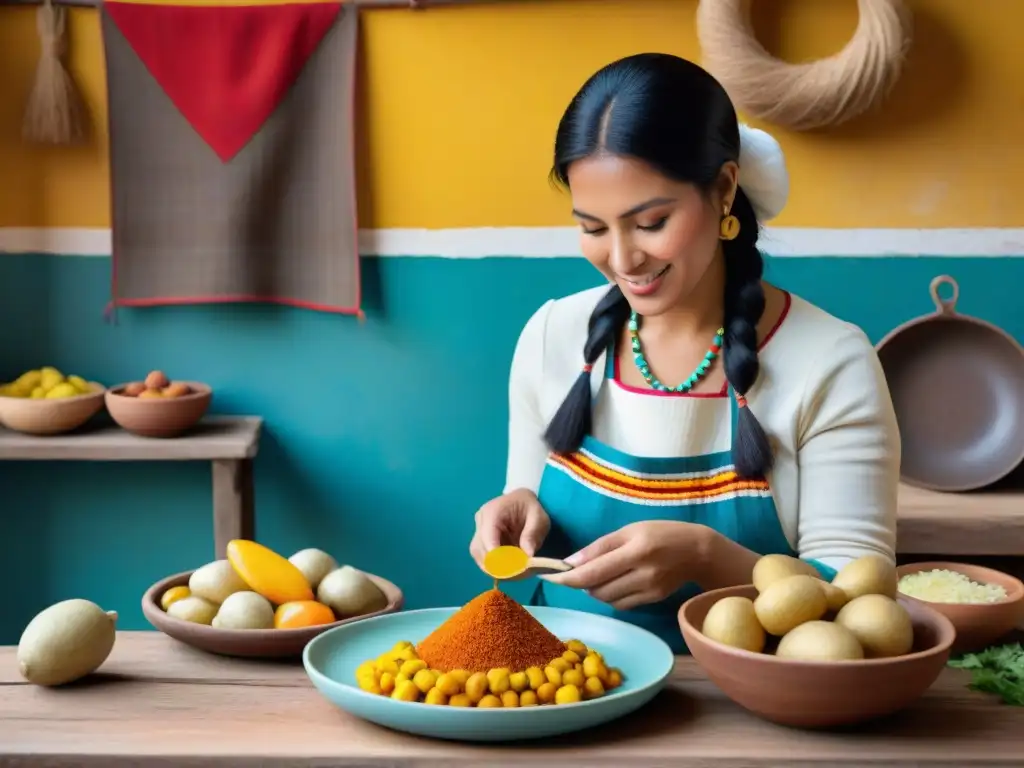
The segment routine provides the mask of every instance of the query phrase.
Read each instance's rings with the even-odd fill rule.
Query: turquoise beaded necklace
[[[724,329],[719,327],[712,344],[701,362],[687,379],[675,387],[667,387],[654,376],[644,355],[639,337],[639,317],[634,310],[630,317],[628,325],[635,365],[649,386],[655,390],[668,392],[683,393],[689,392],[706,374],[721,350],[724,334]]]

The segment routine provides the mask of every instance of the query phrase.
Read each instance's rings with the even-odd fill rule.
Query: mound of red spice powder
[[[420,643],[416,650],[419,658],[431,668],[446,671],[461,669],[470,672],[485,672],[491,669],[506,668],[512,671],[522,671],[532,666],[544,667],[566,651],[564,643],[546,629],[518,603],[496,588],[483,593],[469,602]]]

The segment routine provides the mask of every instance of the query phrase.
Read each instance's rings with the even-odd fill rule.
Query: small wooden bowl
[[[722,692],[735,703],[771,722],[801,728],[823,728],[856,724],[899,711],[919,699],[938,677],[947,663],[955,634],[954,626],[945,616],[920,602],[900,599],[912,618],[915,640],[912,652],[900,657],[832,662],[803,661],[780,658],[768,653],[753,653],[721,644],[704,636],[701,631],[705,616],[717,599],[734,595],[756,599],[757,591],[751,584],[709,591],[696,596],[684,603],[678,614],[681,631],[693,657]]]
[[[88,382],[94,391],[89,393],[65,398],[49,399],[34,399],[0,396],[0,422],[8,429],[27,434],[42,436],[50,436],[66,433],[79,428],[103,408],[105,396],[105,389],[103,385],[95,382]]]
[[[897,573],[899,578],[914,573],[938,569],[958,572],[976,582],[1001,586],[1007,591],[1007,598],[995,603],[972,604],[931,602],[900,594],[906,599],[923,604],[947,617],[955,627],[957,636],[952,649],[958,653],[976,651],[991,645],[1024,622],[1024,582],[1010,575],[996,570],[969,564],[950,562],[922,562],[898,566]]]
[[[112,419],[121,427],[127,431],[143,437],[166,438],[179,436],[198,423],[208,410],[212,397],[212,389],[207,385],[196,382],[180,382],[188,385],[192,391],[190,394],[175,398],[158,399],[141,399],[122,394],[129,383],[110,388],[106,393],[106,405]]]
[[[384,594],[388,601],[386,606],[378,611],[318,626],[296,629],[241,630],[223,629],[187,622],[168,615],[160,605],[160,598],[167,589],[177,586],[187,586],[192,570],[168,577],[151,586],[142,598],[142,613],[156,629],[181,642],[202,650],[219,655],[252,658],[283,658],[300,656],[306,644],[322,632],[346,624],[400,611],[404,603],[403,593],[395,584],[369,573],[365,574]]]

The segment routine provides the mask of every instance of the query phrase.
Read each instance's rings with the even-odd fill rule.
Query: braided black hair
[[[637,54],[612,63],[593,75],[575,96],[558,125],[552,179],[568,188],[568,169],[572,163],[601,151],[641,159],[672,179],[694,184],[707,194],[715,186],[725,162],[738,161],[740,145],[738,122],[734,107],[722,86],[706,71],[685,59],[665,54]],[[749,198],[739,187],[730,211],[741,223],[737,238],[723,242],[725,264],[723,365],[727,379],[741,403],[732,449],[733,462],[740,477],[762,477],[771,469],[773,456],[768,438],[744,399],[759,375],[757,327],[766,306],[762,283],[763,257],[757,246],[759,225]],[[630,305],[618,286],[612,286],[599,302],[590,316],[584,352],[585,366],[548,426],[544,438],[553,452],[565,454],[576,450],[591,429],[590,369],[600,355],[617,337],[630,314]]]

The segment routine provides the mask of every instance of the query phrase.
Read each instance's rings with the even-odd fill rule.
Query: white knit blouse
[[[874,348],[862,330],[795,296],[789,295],[783,319],[760,346],[761,374],[746,399],[772,441],[776,463],[768,479],[784,533],[797,553],[837,569],[854,558],[873,552],[895,560],[897,498],[900,463],[900,437],[889,391]],[[537,491],[548,453],[542,434],[581,370],[588,318],[607,285],[544,303],[527,322],[518,341],[511,366],[509,396],[510,416],[506,492],[522,487]],[[683,457],[728,450],[731,444],[730,399],[727,395],[667,395],[634,389],[606,377],[606,352],[594,365],[591,382],[594,396],[593,437],[621,452],[644,457]]]

